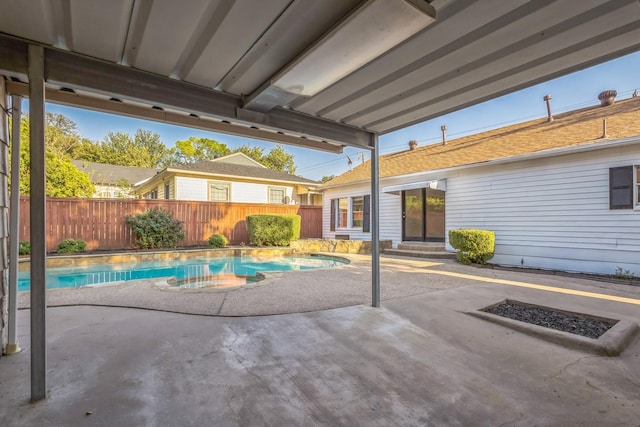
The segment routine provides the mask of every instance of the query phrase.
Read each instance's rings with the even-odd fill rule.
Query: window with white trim
[[[286,204],[287,200],[286,199],[286,188],[282,187],[269,187],[269,203],[274,204]]]
[[[359,196],[357,197],[351,197],[351,221],[352,219],[351,227],[363,227],[364,203],[364,196]]]
[[[334,231],[339,228],[351,228],[362,229],[363,232],[370,232],[370,195],[363,196],[356,196],[349,198],[343,198],[331,199],[331,205],[330,230]]]
[[[230,202],[230,183],[209,181],[209,201],[218,202]]]

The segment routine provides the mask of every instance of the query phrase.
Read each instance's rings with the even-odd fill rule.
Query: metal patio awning
[[[371,147],[369,133],[383,134],[635,51],[640,50],[640,6],[637,0],[321,0],[192,0],[184,3],[168,0],[90,0],[28,1],[0,0],[0,74],[27,84],[26,44],[33,43],[44,45],[46,93],[50,101],[181,124],[339,152],[342,146]],[[352,25],[347,18],[380,3],[392,7],[408,2],[430,4],[435,11],[435,20],[404,41],[369,60],[365,58],[325,88],[309,95],[303,88],[289,87],[285,94],[276,86],[284,73],[321,48],[336,27]],[[370,46],[369,40],[355,40],[342,54],[351,59]],[[317,66],[334,65],[346,59],[327,58]],[[382,25],[372,19],[371,26]]]
[[[340,152],[345,145],[371,149],[372,305],[379,306],[378,136],[517,90],[640,50],[640,5],[637,0],[399,0],[73,0],[30,1],[0,0],[0,73],[10,94],[30,96],[32,192],[31,197],[32,267],[32,331],[32,400],[46,397],[46,315],[44,224],[44,100],[53,102],[331,151]]]

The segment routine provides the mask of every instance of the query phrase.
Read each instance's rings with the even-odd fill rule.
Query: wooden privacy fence
[[[88,250],[115,250],[136,248],[135,239],[124,218],[152,208],[160,207],[172,213],[174,217],[184,223],[185,239],[179,242],[179,246],[195,246],[206,245],[208,237],[216,233],[222,234],[233,244],[249,243],[245,217],[252,214],[297,214],[301,216],[301,238],[322,238],[322,208],[318,206],[283,205],[162,200],[134,199],[98,199],[48,198],[46,202],[47,215],[46,234],[47,251],[54,252],[61,241],[70,238],[82,239],[86,242]],[[19,237],[20,241],[29,240],[29,197],[23,197],[20,201],[20,222]]]

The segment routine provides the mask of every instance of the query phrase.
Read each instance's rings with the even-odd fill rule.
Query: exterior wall
[[[289,186],[274,184],[273,185],[244,182],[216,180],[211,180],[200,178],[183,177],[177,176],[175,180],[176,186],[176,199],[181,200],[208,201],[208,183],[211,181],[230,182],[231,186],[231,202],[236,203],[269,203],[268,196],[270,187],[285,188],[285,193],[292,201],[300,202],[293,198],[293,187]]]
[[[9,163],[8,156],[9,130],[8,117],[4,112],[7,108],[9,103],[5,90],[5,82],[0,78],[0,187],[0,355],[2,355],[8,342],[8,332],[7,328],[8,314],[8,221],[8,207],[9,203],[8,192],[8,185]]]
[[[175,180],[176,188],[175,196],[177,200],[207,201],[208,194],[207,189],[207,181],[202,179],[176,176]]]
[[[640,149],[636,145],[528,161],[463,170],[447,180],[446,205],[447,229],[474,228],[493,230],[496,234],[496,251],[491,263],[505,265],[606,274],[614,274],[618,266],[640,277],[640,206],[636,205],[635,209],[609,210],[609,167],[640,165]]]
[[[350,240],[371,240],[371,232],[362,232],[362,228],[348,228],[344,227],[340,228],[336,227],[335,231],[330,231],[331,200],[336,198],[362,196],[371,194],[371,188],[369,183],[364,183],[351,186],[331,189],[327,189],[323,194],[323,238],[328,239],[334,239],[336,235],[348,235]],[[382,193],[380,199],[380,210],[379,214],[380,218],[379,224],[380,228],[380,240],[391,240],[393,247],[397,247],[397,244],[401,242],[401,198],[399,195]]]

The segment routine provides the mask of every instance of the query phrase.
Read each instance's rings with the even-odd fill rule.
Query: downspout
[[[21,108],[22,98],[17,95],[11,95],[12,115],[11,152],[11,185],[10,208],[10,227],[9,234],[10,238],[9,257],[9,302],[8,325],[8,343],[4,353],[9,355],[21,352],[17,339],[17,288],[19,264],[19,220],[20,176],[19,172],[20,166],[20,146]]]

